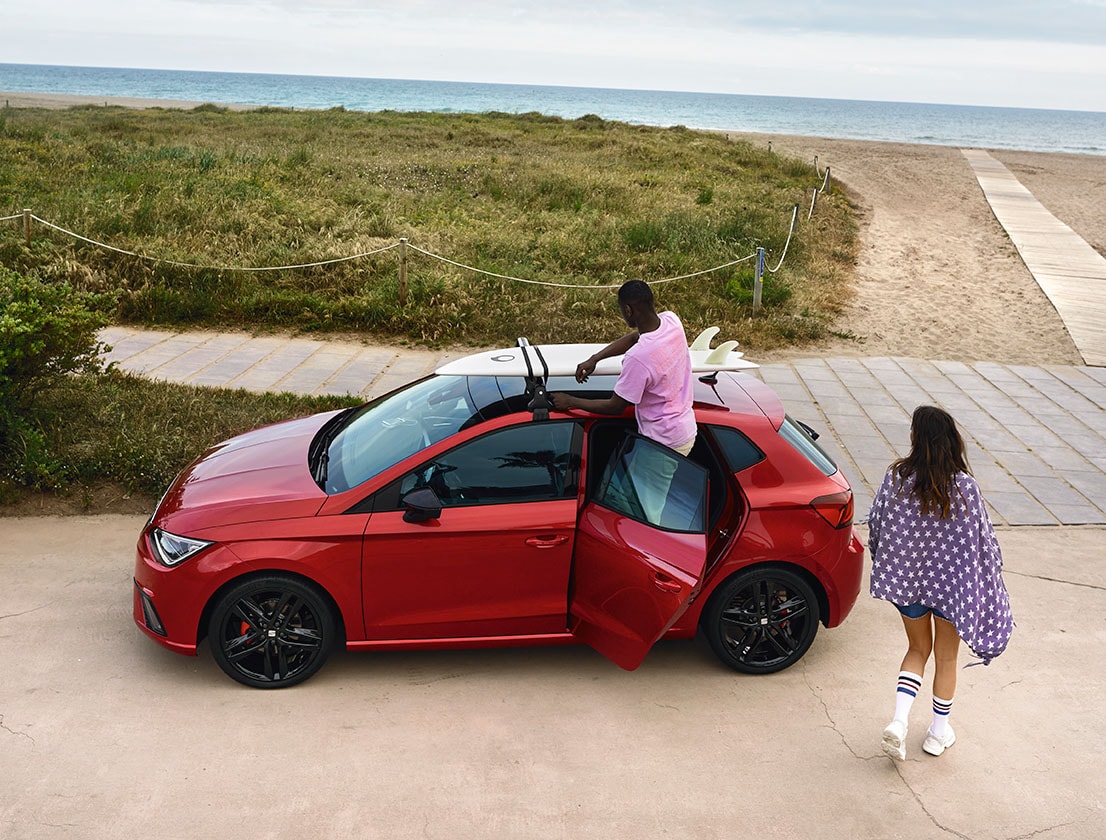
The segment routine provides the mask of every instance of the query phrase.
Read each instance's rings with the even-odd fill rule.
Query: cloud
[[[915,0],[914,4],[851,0],[790,0],[786,3],[740,0],[465,0],[99,0],[52,0],[51,4],[17,4],[8,11],[0,35],[0,55],[10,62],[519,83],[1005,105],[1106,109],[1106,0]]]
[[[1099,0],[940,0],[909,3],[865,2],[861,0],[838,2],[819,2],[815,0],[797,0],[786,4],[738,4],[738,15],[747,25],[762,29],[849,34],[889,35],[902,37],[987,40],[1020,40],[1096,44],[1106,43],[1106,4]]]
[[[186,0],[190,5],[223,8],[240,7],[268,14],[277,9],[303,16],[319,14],[354,21],[377,21],[434,27],[448,21],[453,26],[508,28],[554,27],[581,30],[596,26],[616,34],[620,25],[628,32],[661,31],[673,28],[723,32],[737,36],[754,32],[855,34],[921,38],[1046,41],[1064,43],[1106,44],[1106,2],[1100,0],[923,0],[912,3],[865,0],[789,0],[786,4],[752,0],[684,0],[677,4],[667,0],[557,0],[465,0],[464,4],[451,0]]]

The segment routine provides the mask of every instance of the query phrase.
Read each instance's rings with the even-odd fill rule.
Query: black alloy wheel
[[[750,570],[737,575],[715,592],[703,615],[703,629],[715,653],[723,663],[740,672],[750,674],[769,674],[785,669],[801,659],[815,638],[819,621],[819,605],[812,589],[801,576],[785,569],[772,567]]]
[[[209,628],[209,639],[215,660],[228,675],[239,682],[255,688],[284,688],[303,682],[319,670],[325,662],[334,644],[337,633],[333,612],[327,600],[315,588],[295,579],[281,576],[267,576],[248,580],[227,591],[218,601],[212,613]]]

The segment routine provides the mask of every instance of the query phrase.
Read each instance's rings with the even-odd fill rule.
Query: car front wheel
[[[266,576],[245,581],[224,593],[213,608],[209,628],[209,639],[215,660],[230,677],[246,685],[258,688],[283,688],[303,682],[319,670],[327,659],[337,634],[333,612],[327,600],[313,587],[292,578],[280,576]]]
[[[715,592],[704,613],[703,629],[714,651],[724,664],[742,673],[766,674],[783,670],[801,659],[815,638],[819,621],[819,605],[812,589],[799,575],[782,568],[764,568],[740,573]]]

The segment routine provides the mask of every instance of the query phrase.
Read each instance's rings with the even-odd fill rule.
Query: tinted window
[[[578,425],[573,422],[541,422],[512,427],[491,433],[452,450],[404,477],[400,482],[399,496],[423,486],[432,488],[444,506],[480,505],[540,501],[574,497],[577,491],[578,459],[575,454],[574,438]]]
[[[360,410],[332,441],[328,450],[326,493],[340,493],[356,486],[422,449],[457,432],[476,415],[465,377],[430,377],[388,397],[371,403]]]
[[[635,434],[615,453],[607,467],[594,500],[598,504],[641,521],[667,530],[694,533],[705,533],[705,508],[707,489],[707,473],[704,468],[680,456],[672,450]]]
[[[731,472],[737,473],[760,462],[766,456],[742,433],[729,427],[710,426],[710,430],[723,452],[727,464]]]
[[[780,435],[802,453],[826,475],[830,476],[837,472],[837,468],[834,462],[817,443],[804,427],[789,417],[786,417],[780,429]]]

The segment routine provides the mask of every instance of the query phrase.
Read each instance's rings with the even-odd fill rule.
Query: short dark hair
[[[654,295],[648,284],[640,280],[632,280],[623,284],[618,291],[618,300],[620,304],[627,304],[636,308],[643,305],[652,308],[654,304]]]

